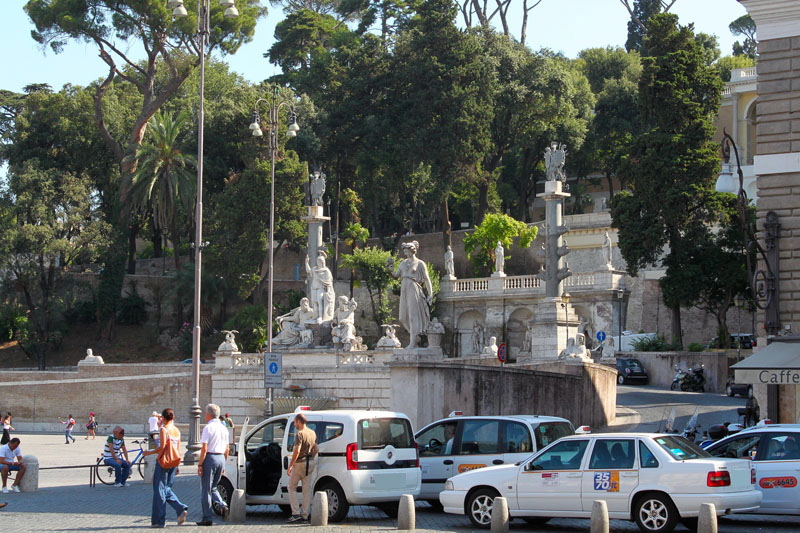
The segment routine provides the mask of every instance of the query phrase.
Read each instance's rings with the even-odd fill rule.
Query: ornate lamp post
[[[255,103],[252,121],[249,127],[254,137],[260,137],[264,135],[260,125],[261,119],[258,112],[258,107],[260,103],[268,104],[268,116],[266,121],[269,128],[271,167],[269,236],[268,240],[269,254],[268,293],[268,319],[269,327],[267,347],[267,352],[272,352],[273,346],[272,342],[273,334],[273,293],[274,271],[273,267],[274,253],[274,226],[275,204],[275,164],[278,148],[277,134],[279,123],[279,110],[284,107],[289,108],[289,123],[286,134],[288,138],[295,137],[299,127],[296,121],[296,115],[293,102],[290,100],[278,101],[278,86],[274,86],[271,100],[260,98]],[[267,401],[266,416],[273,416],[273,391],[270,387],[267,392]]]
[[[196,186],[195,239],[194,241],[195,261],[193,311],[192,362],[192,405],[189,412],[190,416],[189,437],[184,462],[193,465],[198,460],[201,446],[199,442],[199,420],[203,410],[199,404],[200,349],[201,263],[203,243],[202,238],[202,221],[204,126],[204,93],[206,48],[208,44],[210,29],[210,0],[199,0],[197,7],[197,47],[199,58],[200,78],[199,91],[198,131],[197,179]],[[177,18],[188,16],[182,0],[168,0],[167,7],[173,9],[173,16]],[[226,17],[239,17],[233,0],[219,0],[219,4],[226,8],[224,13]]]

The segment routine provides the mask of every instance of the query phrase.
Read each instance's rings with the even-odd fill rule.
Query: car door
[[[444,484],[448,478],[454,476],[454,463],[452,449],[457,429],[457,421],[447,420],[432,425],[426,428],[415,437],[419,451],[420,464],[422,476],[422,486],[419,499],[438,499],[438,495],[444,488]]]
[[[518,474],[517,489],[517,502],[520,510],[559,511],[569,511],[578,512],[582,511],[581,493],[582,479],[581,465],[590,439],[567,439],[558,442],[526,463]]]
[[[461,473],[493,465],[503,464],[503,456],[499,445],[500,421],[495,419],[466,419],[461,421],[459,432],[460,439],[455,448],[454,461],[454,474]]]
[[[772,513],[786,513],[797,514],[800,510],[800,486],[798,482],[800,478],[800,452],[795,434],[783,432],[764,434],[753,465],[756,471],[757,485],[763,496],[760,511]]]
[[[261,424],[246,438],[243,449],[246,456],[246,483],[248,500],[257,503],[274,503],[281,498],[279,489],[281,478],[281,449],[288,417],[280,417]]]
[[[236,487],[243,490],[247,494],[247,479],[246,464],[247,460],[246,447],[246,440],[248,429],[249,417],[246,417],[240,429],[241,433],[237,450],[236,463]]]
[[[501,448],[503,452],[502,461],[507,464],[512,464],[526,459],[531,456],[534,451],[533,439],[528,425],[519,422],[506,420],[502,422],[501,431]]]
[[[636,459],[636,439],[616,439],[598,439],[594,441],[587,468],[583,473],[581,489],[582,506],[584,511],[591,511],[594,500],[606,500],[608,512],[625,512],[629,509],[628,504],[630,496],[639,483],[639,474]]]

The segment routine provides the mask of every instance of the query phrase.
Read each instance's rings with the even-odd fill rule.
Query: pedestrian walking
[[[103,454],[104,464],[115,468],[115,487],[124,487],[128,486],[127,480],[129,476],[131,467],[127,450],[124,441],[124,430],[121,426],[116,426],[108,437],[104,447]]]
[[[289,499],[292,515],[286,522],[308,521],[310,510],[312,491],[311,477],[315,467],[315,459],[317,452],[316,435],[314,431],[306,427],[307,419],[303,413],[298,413],[294,419],[294,425],[297,430],[294,445],[294,451],[286,473],[290,476],[289,487]],[[303,505],[301,514],[297,496],[297,485],[302,482]]]
[[[65,434],[66,444],[70,444],[70,438],[73,444],[76,439],[72,435],[72,431],[74,427],[76,422],[71,414],[69,414],[66,420],[59,419],[61,423],[66,425]]]
[[[94,441],[96,437],[97,420],[96,422],[95,412],[90,412],[88,421],[86,425],[87,430],[87,434],[84,440],[88,440],[90,435]]]
[[[212,507],[217,508],[223,519],[227,519],[229,509],[227,505],[221,498],[217,489],[228,454],[228,431],[219,420],[220,412],[219,406],[215,404],[208,404],[205,409],[206,425],[203,430],[201,438],[201,448],[198,466],[198,473],[201,477],[201,496],[202,520],[195,523],[199,526],[212,526]]]
[[[160,445],[158,437],[160,429],[162,422],[161,417],[157,411],[153,411],[151,415],[148,420],[148,424],[149,428],[148,432],[148,436],[151,442],[155,442],[155,447],[159,447]]]
[[[12,412],[7,412],[2,421],[2,438],[0,438],[0,445],[6,444],[11,440],[10,432],[14,430],[13,426],[11,424],[12,416]]]
[[[163,409],[161,416],[163,423],[159,433],[160,446],[156,449],[145,451],[144,455],[158,454],[153,479],[153,497],[151,519],[151,528],[166,528],[166,506],[167,502],[175,510],[177,518],[177,524],[182,526],[188,515],[188,507],[179,500],[172,488],[174,480],[180,461],[180,432],[174,424],[174,412],[172,408]]]

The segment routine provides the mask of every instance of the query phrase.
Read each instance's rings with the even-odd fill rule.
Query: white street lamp
[[[268,321],[269,327],[268,331],[267,352],[271,354],[273,347],[273,305],[274,261],[274,228],[275,206],[275,165],[278,149],[278,143],[277,136],[279,124],[279,110],[284,107],[289,107],[288,125],[286,136],[290,138],[295,137],[300,128],[297,123],[294,103],[290,100],[278,101],[279,93],[279,87],[274,85],[271,100],[260,98],[255,102],[252,120],[249,126],[253,137],[260,137],[264,135],[260,125],[261,121],[258,111],[259,104],[264,103],[268,105],[268,113],[267,124],[269,128],[269,146],[271,161],[270,203],[270,214],[268,243],[269,255],[268,290]],[[265,413],[268,417],[273,415],[273,388],[268,388],[267,393],[267,405]]]

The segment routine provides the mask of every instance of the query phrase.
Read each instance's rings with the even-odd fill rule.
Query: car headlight
[[[454,485],[452,481],[453,480],[447,480],[445,484],[445,490],[449,490],[450,491],[454,490]]]

